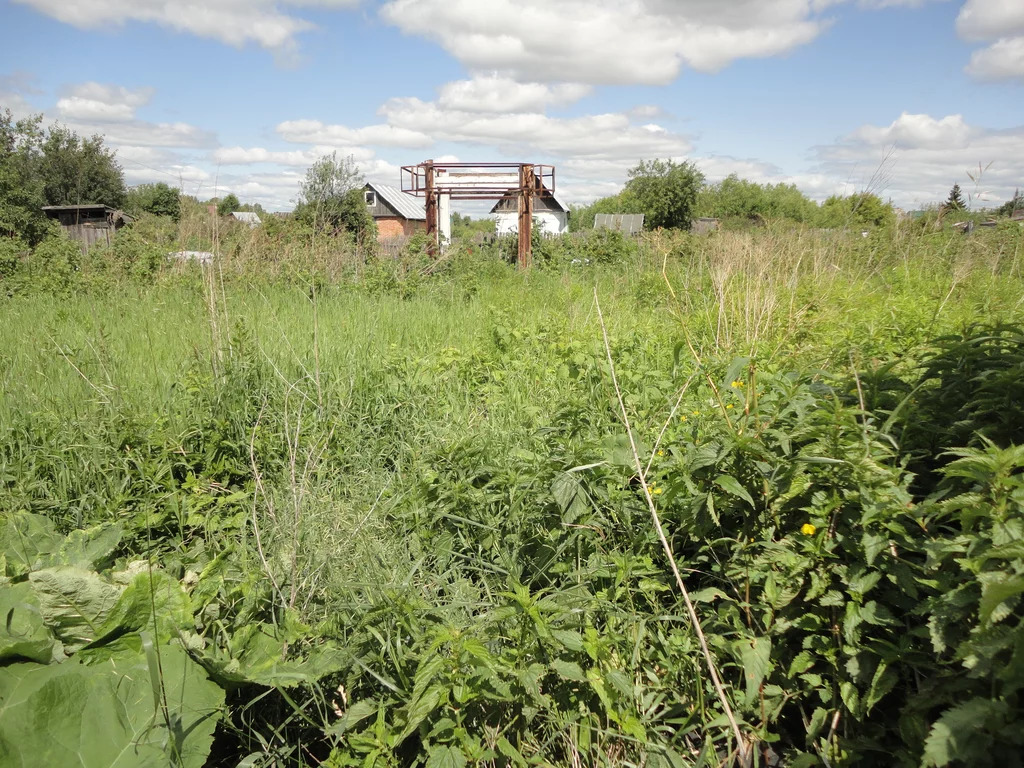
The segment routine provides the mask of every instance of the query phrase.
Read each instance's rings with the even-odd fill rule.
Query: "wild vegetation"
[[[260,230],[219,221],[186,200],[178,222],[149,215],[87,255],[58,237],[0,253],[0,483],[0,761],[3,765],[378,766],[1016,765],[1020,762],[1024,640],[1024,347],[1022,230],[1013,223],[965,236],[886,221],[866,238],[785,225],[705,236],[663,230],[631,241],[609,232],[538,241],[534,270],[519,273],[490,246],[457,244],[443,259],[429,260],[414,241],[394,260],[301,220],[270,219]],[[166,252],[195,248],[218,252],[211,267],[168,262]]]

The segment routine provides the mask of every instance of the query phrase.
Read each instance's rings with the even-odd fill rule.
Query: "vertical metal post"
[[[530,268],[532,261],[532,235],[533,197],[535,189],[535,176],[533,166],[528,164],[520,165],[518,207],[518,266],[522,269]]]
[[[432,160],[427,160],[422,166],[424,170],[425,209],[428,240],[428,253],[434,257],[440,254],[439,240],[438,201],[434,186],[434,169]]]

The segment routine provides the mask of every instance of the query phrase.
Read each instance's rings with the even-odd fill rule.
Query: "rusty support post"
[[[535,189],[535,173],[532,165],[525,164],[520,167],[520,187],[518,199],[518,266],[522,269],[530,268],[532,262],[532,235],[533,197]]]
[[[424,174],[425,205],[426,223],[428,239],[428,253],[435,257],[440,254],[439,239],[438,197],[434,187],[434,169],[432,160],[428,160],[423,164]]]

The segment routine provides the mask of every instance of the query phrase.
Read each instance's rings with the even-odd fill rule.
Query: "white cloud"
[[[341,125],[325,124],[317,120],[295,120],[282,122],[277,126],[276,131],[284,140],[295,143],[312,143],[332,147],[350,147],[354,145],[363,145],[417,148],[430,146],[434,142],[431,137],[414,127],[408,128],[391,125],[373,125],[360,128],[352,128]]]
[[[965,70],[979,80],[1024,80],[1024,3],[1019,0],[967,0],[957,18],[957,32],[965,40],[989,42],[988,46],[974,52]]]
[[[134,118],[136,109],[148,103],[155,90],[151,88],[129,89],[125,87],[88,82],[71,87],[57,103],[57,110],[64,119],[104,122],[128,121]]]
[[[966,70],[969,74],[978,79],[989,81],[1018,79],[1024,82],[1024,35],[1012,38],[1001,39],[989,46],[973,53]]]
[[[880,195],[892,197],[898,204],[909,206],[939,202],[944,199],[953,183],[958,183],[976,199],[976,205],[983,207],[1009,199],[1024,177],[1024,125],[1004,131],[968,125],[960,114],[936,118],[926,115],[904,115],[888,126],[864,126],[835,144],[817,148],[818,172],[834,179],[848,181],[852,191],[874,183]],[[981,166],[980,181],[973,182],[967,174],[978,176]]]
[[[803,0],[687,0],[561,0],[557,3],[535,0],[392,0],[381,8],[382,17],[405,32],[430,37],[474,72],[498,71],[519,81],[665,84],[674,80],[684,65],[705,72],[715,72],[736,59],[779,55],[811,41],[829,24],[818,12],[826,3]]]
[[[244,148],[237,146],[216,149],[210,157],[216,163],[226,165],[270,164],[295,167],[308,167],[321,157],[336,150],[331,147],[317,147],[307,150],[295,150],[277,151],[259,147]],[[350,147],[339,152],[344,156],[351,156],[357,163],[373,159],[375,155],[373,150],[361,147]]]
[[[361,0],[300,0],[291,3],[271,0],[195,0],[78,0],[14,0],[62,22],[84,29],[106,28],[132,21],[156,24],[176,31],[189,33],[239,47],[251,42],[277,53],[291,55],[296,47],[295,35],[315,28],[311,22],[281,10],[280,5],[319,6],[333,9],[357,7]]]
[[[544,83],[520,83],[510,78],[493,74],[448,83],[441,87],[438,102],[443,108],[471,112],[517,112],[540,111],[550,105],[563,105],[575,102],[589,94],[593,88],[582,84],[566,83],[551,85]]]
[[[937,120],[926,114],[909,114],[905,112],[888,126],[880,127],[867,125],[860,128],[853,134],[853,138],[867,144],[878,146],[892,144],[903,149],[928,148],[962,148],[968,145],[970,137],[970,129],[960,114],[950,115]]]

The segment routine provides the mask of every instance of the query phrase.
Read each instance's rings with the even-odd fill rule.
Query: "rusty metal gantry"
[[[555,171],[553,166],[528,163],[436,163],[431,159],[417,165],[402,167],[402,192],[424,197],[428,235],[431,239],[431,252],[437,254],[440,250],[439,212],[442,200],[501,200],[516,199],[518,203],[518,263],[520,268],[528,268],[532,262],[532,223],[535,197],[552,197],[555,190]]]

